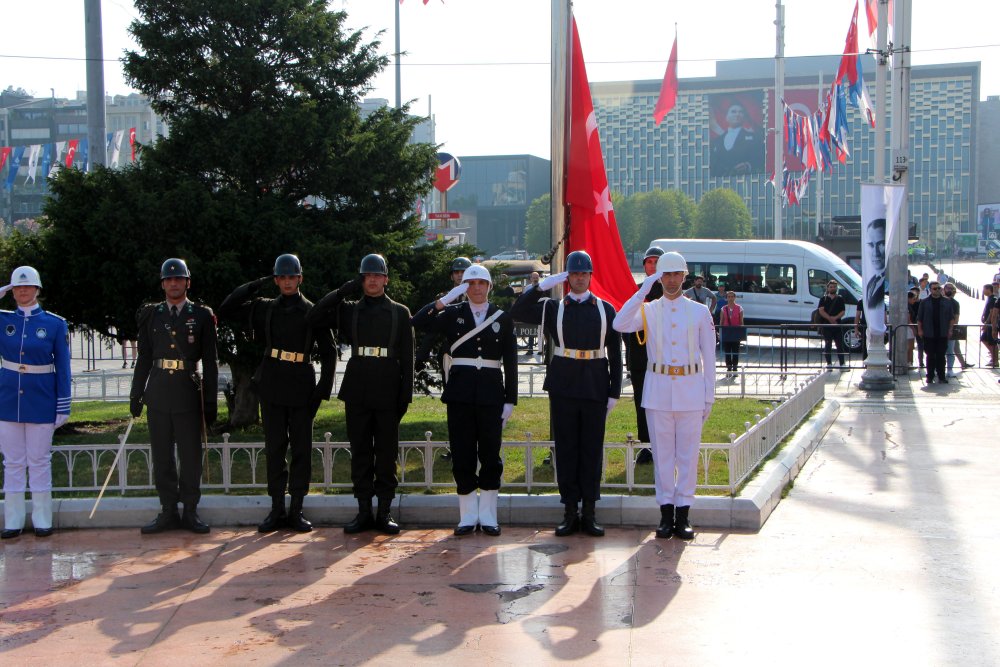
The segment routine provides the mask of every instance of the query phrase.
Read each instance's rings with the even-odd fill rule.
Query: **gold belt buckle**
[[[27,369],[25,364],[20,364],[18,367],[18,373],[22,373],[26,372]]]
[[[576,350],[575,358],[579,360],[580,359],[587,359],[587,351],[583,350]]]
[[[296,354],[292,352],[285,351],[281,351],[279,356],[280,360],[287,361],[296,361]]]
[[[684,376],[684,366],[667,366],[668,375],[673,376]]]

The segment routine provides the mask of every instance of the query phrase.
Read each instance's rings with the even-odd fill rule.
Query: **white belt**
[[[554,355],[572,359],[586,360],[595,359],[602,359],[606,357],[605,349],[585,350],[556,347],[554,350]]]
[[[374,357],[389,357],[389,349],[382,347],[359,347],[357,350],[357,356]]]
[[[698,364],[690,365],[668,365],[649,362],[646,369],[654,373],[663,374],[671,376],[683,376],[696,374],[700,372],[700,368]]]
[[[3,368],[20,373],[35,374],[43,374],[54,373],[56,370],[54,364],[42,365],[19,364],[14,362],[3,359],[1,363]]]
[[[475,358],[451,358],[451,366],[470,366],[478,369],[487,368],[501,369],[501,364],[500,360],[492,359],[484,359],[480,357]]]

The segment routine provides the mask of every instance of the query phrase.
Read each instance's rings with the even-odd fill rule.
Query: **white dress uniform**
[[[697,473],[697,463],[703,423],[715,399],[715,332],[712,317],[705,305],[680,296],[672,301],[665,296],[650,302],[644,302],[644,291],[640,290],[623,305],[614,322],[614,328],[621,332],[633,332],[645,329],[648,364],[644,379],[642,406],[645,410],[653,449],[656,496],[659,505],[690,506],[693,502]]]

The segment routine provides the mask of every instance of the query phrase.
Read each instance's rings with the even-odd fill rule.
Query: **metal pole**
[[[886,84],[888,61],[887,25],[888,17],[887,0],[879,0],[878,7],[877,47],[876,60],[877,64],[875,86],[876,123],[875,134],[875,153],[873,182],[879,184],[887,182],[888,176],[886,169],[885,151],[887,130],[886,123],[888,116],[886,105]]]
[[[564,234],[566,222],[565,215],[565,193],[566,137],[568,125],[569,80],[569,46],[571,42],[570,23],[571,10],[569,0],[552,0],[551,28],[552,32],[551,57],[551,202],[551,236],[553,248],[557,244]],[[563,261],[561,252],[556,252],[551,259],[550,268],[551,273],[558,273],[562,271]]]
[[[907,252],[909,225],[908,201],[909,189],[909,152],[910,124],[909,120],[910,100],[910,64],[912,0],[895,0],[894,5],[894,37],[896,41],[893,50],[892,99],[893,118],[891,139],[893,162],[892,181],[904,187],[904,193],[898,219],[898,227],[893,248],[889,249],[887,270],[890,284],[890,323],[896,327],[894,342],[894,368],[906,368],[906,354],[905,329],[902,325],[908,322],[906,300]],[[880,26],[882,11],[887,0],[880,0]]]
[[[400,3],[396,0],[391,0],[395,7],[395,109],[401,108],[401,70],[400,53],[401,49],[400,44]]]
[[[823,169],[819,169],[816,178],[816,194],[815,223],[814,228],[809,231],[815,240],[819,235],[819,226],[821,223],[823,212]],[[823,74],[821,70],[818,77],[817,104],[817,111],[822,109],[824,94],[824,85]]]
[[[782,240],[782,234],[781,186],[784,166],[783,146],[784,147],[783,125],[778,116],[778,110],[781,106],[783,95],[784,63],[783,57],[784,47],[784,9],[780,0],[776,1],[776,21],[775,92],[775,101],[772,116],[774,123],[775,186],[774,203],[774,240]]]
[[[107,165],[106,121],[101,6],[100,0],[85,0],[85,33],[86,65],[89,160],[91,165]]]

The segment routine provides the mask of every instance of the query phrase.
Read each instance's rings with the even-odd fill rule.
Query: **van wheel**
[[[857,352],[861,350],[862,346],[862,341],[861,336],[856,333],[852,326],[843,332],[843,339],[846,349],[850,352]]]

